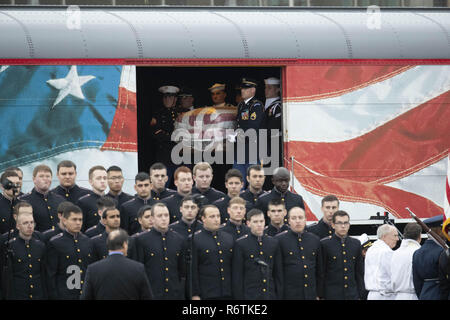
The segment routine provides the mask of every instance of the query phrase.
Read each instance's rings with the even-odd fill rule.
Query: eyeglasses
[[[115,181],[119,181],[125,179],[122,177],[111,177],[109,178],[108,179],[108,180]]]
[[[336,222],[333,224],[340,226],[345,226],[346,227],[350,225],[350,223],[348,222]]]

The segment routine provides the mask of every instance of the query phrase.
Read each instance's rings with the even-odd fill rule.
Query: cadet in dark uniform
[[[331,236],[334,232],[334,231],[331,225],[332,223],[332,218],[334,213],[339,210],[339,201],[337,197],[333,195],[328,195],[321,200],[322,205],[321,208],[323,215],[319,222],[308,226],[307,230],[317,235],[321,239],[325,237]]]
[[[19,181],[18,185],[19,187],[19,191],[18,196],[21,196],[25,194],[20,190],[22,190],[23,178],[23,171],[18,167],[13,167],[13,166],[5,169],[5,173],[7,171],[12,171],[16,172],[19,177]]]
[[[442,251],[439,262],[439,277],[440,285],[439,283],[440,295],[440,300],[450,300],[450,265],[449,252]]]
[[[43,232],[56,226],[58,222],[57,215],[57,207],[65,199],[50,191],[50,188],[52,176],[52,171],[47,165],[37,165],[33,171],[33,177],[34,187],[31,193],[19,197],[19,201],[26,201],[33,206],[33,212],[36,225],[35,230]]]
[[[213,172],[212,168],[210,164],[206,162],[199,162],[194,166],[193,171],[193,178],[195,182],[195,186],[192,190],[192,194],[200,194],[206,197],[208,204],[212,204],[215,201],[226,196],[224,193],[215,189],[211,187],[211,183],[213,178]]]
[[[254,207],[256,203],[258,198],[262,195],[266,193],[263,189],[265,178],[264,169],[259,165],[251,165],[247,170],[247,174],[246,178],[248,183],[248,188],[240,193],[240,197],[244,199],[251,204],[251,208],[250,209]]]
[[[232,289],[234,299],[241,300],[266,300],[281,299],[283,294],[283,271],[281,251],[279,245],[278,240],[269,236],[263,234],[264,228],[264,215],[259,209],[252,209],[247,214],[247,222],[251,230],[250,234],[244,236],[236,240],[233,251],[232,272]]]
[[[284,203],[279,199],[275,198],[269,201],[267,214],[270,220],[269,224],[264,228],[264,234],[274,237],[276,235],[289,229],[289,225],[285,224],[285,219],[287,212]]]
[[[105,191],[107,187],[107,174],[106,169],[102,166],[95,166],[89,169],[89,182],[92,187],[92,191],[88,194],[80,198],[75,204],[82,209],[83,215],[83,223],[82,230],[83,232],[87,230],[98,223],[100,219],[100,215],[98,214],[97,201],[100,197],[104,196]]]
[[[180,300],[184,299],[185,291],[186,267],[184,258],[185,254],[185,240],[177,233],[169,229],[169,212],[166,206],[162,203],[155,203],[152,207],[151,213],[152,213],[153,226],[151,230],[140,234],[135,240],[138,260],[144,264],[148,278],[152,286],[154,298],[158,300]]]
[[[64,201],[59,204],[57,209],[58,221],[59,221],[56,227],[50,229],[42,233],[43,239],[46,245],[50,239],[54,236],[62,232],[65,228],[62,221],[63,219],[63,213],[66,207],[73,205],[74,204],[68,201]]]
[[[178,112],[176,107],[177,97],[177,93],[179,92],[179,88],[172,86],[163,86],[158,89],[163,95],[163,103],[164,107],[159,110],[155,117],[156,122],[152,128],[152,133],[155,140],[157,141],[156,146],[156,150],[154,150],[154,154],[156,155],[155,160],[164,164],[167,168],[168,182],[169,187],[172,184],[173,174],[177,166],[171,161],[171,154],[172,148],[177,144],[173,141],[171,141],[171,136],[174,129],[175,122],[178,116]]]
[[[266,123],[263,103],[255,98],[257,84],[255,80],[248,78],[243,78],[241,82],[241,95],[243,99],[239,104],[237,108],[237,129],[242,129],[243,133],[236,135],[235,162],[233,167],[241,171],[242,176],[246,176],[248,167],[252,164],[256,164],[260,162],[258,142],[259,142],[259,129],[265,129]],[[252,133],[247,131],[251,129],[257,130]],[[246,137],[243,135],[245,134],[249,135]]]
[[[250,229],[244,222],[246,212],[246,208],[247,202],[240,197],[235,197],[229,201],[227,211],[229,216],[229,220],[221,226],[221,230],[228,233],[233,236],[234,241],[235,240],[245,235],[250,233]]]
[[[175,170],[174,177],[174,182],[177,189],[176,193],[162,200],[163,203],[165,203],[169,210],[170,218],[170,222],[173,223],[177,221],[181,218],[181,210],[180,212],[181,203],[184,198],[192,193],[193,180],[191,171],[188,167],[184,166],[180,166]]]
[[[127,231],[131,235],[139,231],[139,224],[137,220],[137,214],[140,208],[145,205],[153,205],[156,201],[152,199],[150,194],[151,186],[150,179],[149,175],[145,172],[139,172],[135,178],[135,185],[134,187],[137,193],[135,197],[122,205],[120,209],[121,219],[121,228]]]
[[[273,199],[280,199],[285,205],[287,211],[296,206],[304,209],[304,205],[303,201],[302,196],[293,193],[288,190],[289,186],[290,177],[289,172],[286,168],[280,167],[275,170],[272,179],[274,186],[271,192],[263,195],[259,197],[254,207],[264,212],[267,222],[267,215],[268,203]]]
[[[108,234],[112,231],[120,229],[120,213],[118,209],[114,208],[106,208],[102,214],[102,218],[104,222],[105,226],[105,231],[99,235],[92,238],[93,252],[93,261],[97,261],[106,258],[108,254],[108,251],[106,243],[107,242]]]
[[[149,282],[145,272],[144,266],[140,263],[127,258],[127,242],[128,236],[125,230],[117,230],[110,233],[107,239],[107,245],[109,253],[107,258],[101,261],[91,264],[87,269],[85,282],[83,286],[83,292],[80,298],[83,300],[147,300],[152,299],[152,294]]]
[[[419,249],[415,251],[413,255],[412,268],[414,288],[419,299],[420,300],[440,300],[439,281],[439,260],[440,256],[444,250],[433,239],[428,238]],[[439,215],[423,221],[429,228],[444,239],[441,227],[443,222],[443,216]]]
[[[97,208],[97,213],[101,218],[103,213],[104,209],[113,208],[117,208],[118,203],[117,202],[117,201],[109,196],[104,196],[99,198],[96,202]],[[84,234],[90,238],[92,238],[104,232],[105,231],[105,227],[103,219],[100,219],[98,223],[95,225],[86,230]]]
[[[175,231],[182,236],[187,240],[190,235],[197,231],[202,229],[202,225],[200,221],[197,221],[197,216],[199,211],[199,207],[196,202],[195,195],[189,195],[184,197],[182,201],[180,206],[180,210],[182,215],[181,219],[169,225],[169,229]]]
[[[335,233],[330,237],[325,238],[321,240],[323,259],[323,269],[324,275],[323,288],[317,291],[323,293],[322,299],[330,300],[357,300],[362,299],[364,287],[364,271],[361,245],[360,241],[348,236],[348,231],[350,226],[349,215],[344,211],[336,211],[333,216],[333,226]]]
[[[284,287],[283,299],[290,300],[316,300],[323,294],[319,291],[322,287],[323,279],[322,249],[319,237],[305,230],[306,218],[304,210],[298,207],[294,207],[289,212],[288,218],[290,229],[278,234],[275,238],[279,241],[283,260],[283,274],[284,278],[283,289]]]
[[[168,180],[167,169],[165,165],[161,163],[156,163],[151,166],[149,171],[151,186],[152,186],[151,193],[151,197],[156,201],[162,200],[176,193],[176,191],[165,187]]]
[[[242,188],[244,184],[243,181],[243,177],[239,170],[235,169],[229,169],[225,175],[225,186],[227,190],[227,195],[213,202],[214,205],[219,209],[221,216],[221,222],[224,223],[229,220],[229,216],[227,211],[229,199],[239,196]]]
[[[193,284],[192,297],[193,300],[208,299],[231,299],[232,295],[231,284],[231,275],[234,240],[230,234],[220,230],[220,211],[213,205],[205,205],[200,212],[200,216],[203,223],[203,230],[197,231],[193,237],[192,265],[192,286]]]
[[[133,196],[122,191],[123,185],[125,180],[121,168],[117,166],[112,166],[107,169],[107,175],[109,190],[107,196],[111,197],[117,201],[117,209],[124,203],[132,199]]]
[[[55,236],[49,241],[47,249],[48,293],[50,299],[73,299],[78,300],[82,292],[81,287],[83,283],[87,267],[92,261],[92,244],[90,239],[81,233],[83,215],[81,209],[76,206],[69,206],[64,210],[63,217],[63,223],[66,228],[63,232]]]
[[[1,184],[2,193],[0,195],[0,234],[6,233],[10,230],[15,228],[15,222],[12,218],[12,214],[13,208],[18,202],[17,198],[19,191],[18,185],[19,181],[19,175],[14,171],[5,171],[1,176],[0,180]],[[8,188],[7,190],[5,186]]]
[[[150,230],[152,226],[151,213],[151,206],[149,205],[145,205],[139,209],[138,214],[138,220],[140,227],[137,233],[134,234],[128,238],[128,252],[127,256],[131,259],[136,260],[138,260],[136,246],[136,237],[140,235],[142,233],[146,232]]]
[[[28,203],[22,202],[16,206],[15,210],[17,217],[17,234],[10,239],[8,243],[4,244],[3,250],[8,250],[7,263],[8,267],[2,275],[3,291],[2,289],[3,298],[7,299],[18,300],[45,299],[47,298],[45,271],[46,248],[44,242],[37,239],[33,236],[34,230],[34,223],[32,207]],[[5,264],[3,252],[1,256],[1,268],[3,269]]]
[[[76,184],[77,171],[76,170],[76,164],[69,160],[63,160],[58,164],[57,169],[57,176],[60,183],[57,187],[51,191],[63,197],[65,200],[74,204],[83,196],[89,193],[88,189],[80,187]]]

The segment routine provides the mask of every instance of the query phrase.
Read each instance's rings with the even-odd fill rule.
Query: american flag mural
[[[52,167],[54,182],[51,187],[56,187],[56,165],[62,160],[72,160],[77,164],[78,182],[81,186],[89,187],[88,180],[88,169],[95,165],[111,166],[116,165],[122,167],[126,180],[125,189],[131,191],[137,169],[137,138],[135,66],[0,66],[0,125],[1,129],[0,158],[0,172],[11,166],[20,166],[24,172],[24,191],[29,192],[33,186],[31,179],[33,167],[42,162]]]
[[[444,205],[442,196],[446,181],[450,140],[450,66],[442,65],[399,66],[395,65],[358,66],[354,65],[324,66],[294,66],[286,68],[285,127],[285,166],[294,171],[294,190],[303,196],[308,208],[308,219],[315,220],[322,218],[320,199],[327,194],[335,194],[341,201],[341,209],[348,211],[353,219],[367,219],[377,213],[387,211],[397,218],[411,218],[404,207],[409,207],[421,218],[443,214]]]

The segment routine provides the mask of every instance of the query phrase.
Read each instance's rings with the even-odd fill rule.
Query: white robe
[[[392,290],[394,293],[395,300],[418,300],[417,296],[414,289],[412,271],[412,258],[415,251],[420,248],[420,244],[416,241],[411,239],[403,239],[400,248],[396,250],[393,254],[391,262],[391,276]]]
[[[378,240],[367,250],[365,261],[365,270],[364,279],[366,288],[369,292],[367,300],[392,300],[393,298],[391,282],[391,260],[394,251],[382,240]]]

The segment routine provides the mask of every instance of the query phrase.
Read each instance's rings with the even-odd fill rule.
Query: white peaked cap
[[[178,93],[180,89],[178,87],[172,86],[163,86],[158,89],[159,91],[160,92],[164,94],[176,94]]]
[[[270,85],[278,85],[280,84],[280,80],[279,79],[274,77],[269,77],[271,78],[268,78],[264,80],[265,84]]]

